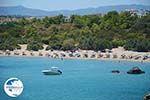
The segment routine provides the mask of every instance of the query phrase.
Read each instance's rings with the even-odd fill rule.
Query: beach
[[[47,57],[52,58],[69,59],[89,59],[106,60],[112,60],[127,61],[131,61],[146,62],[150,62],[150,52],[139,52],[123,50],[125,49],[123,47],[113,48],[112,50],[106,49],[106,50],[102,52],[102,51],[85,50],[68,51],[54,50],[49,50],[47,51],[46,49],[47,45],[43,45],[44,49],[37,51],[29,51],[27,50],[27,46],[26,44],[24,45],[20,45],[21,47],[21,49],[17,49],[12,51],[7,50],[5,51],[0,51],[0,56],[13,56],[30,57]]]

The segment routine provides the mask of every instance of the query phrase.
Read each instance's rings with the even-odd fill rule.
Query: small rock
[[[115,73],[120,73],[120,71],[118,70],[113,70],[110,72]]]

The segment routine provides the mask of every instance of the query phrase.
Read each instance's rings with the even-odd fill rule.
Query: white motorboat
[[[61,75],[62,73],[63,72],[59,70],[58,67],[51,67],[50,69],[46,70],[42,70],[42,73],[46,75]]]

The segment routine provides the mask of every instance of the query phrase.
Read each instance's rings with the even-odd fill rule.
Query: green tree
[[[71,50],[75,49],[75,41],[72,39],[67,39],[69,40],[64,40],[62,46],[62,50]]]
[[[42,43],[36,42],[38,41],[34,41],[29,43],[28,42],[27,49],[27,50],[31,50],[36,51],[43,49],[43,47]]]

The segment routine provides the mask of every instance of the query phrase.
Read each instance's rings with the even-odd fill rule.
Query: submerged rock
[[[141,74],[145,73],[145,72],[141,70],[141,69],[137,67],[134,67],[126,73],[131,74]]]
[[[150,100],[150,94],[149,94],[145,96],[144,99],[145,100]]]

